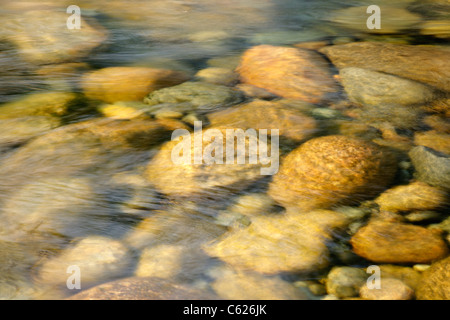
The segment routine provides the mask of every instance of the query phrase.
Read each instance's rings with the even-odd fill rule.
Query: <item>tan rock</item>
[[[205,246],[205,251],[211,256],[220,258],[235,268],[242,270],[251,270],[267,274],[274,274],[282,272],[305,272],[314,271],[329,266],[329,254],[326,243],[332,239],[331,230],[344,227],[348,222],[347,218],[343,215],[332,211],[320,210],[315,212],[289,214],[278,216],[263,216],[253,217],[251,225],[244,229],[234,229],[215,242]]]
[[[361,288],[360,293],[360,297],[364,299],[371,300],[412,300],[414,297],[414,291],[408,286],[401,281],[397,279],[392,279],[388,278],[386,279],[382,278],[381,283],[381,289],[369,289],[366,285]]]
[[[415,145],[424,146],[446,154],[450,155],[450,134],[439,133],[432,131],[426,132],[416,132],[414,138]]]
[[[139,277],[154,277],[166,279],[171,279],[177,276],[181,269],[182,258],[182,254],[185,249],[183,246],[165,245],[158,245],[158,246],[146,248],[141,254],[139,262],[136,270],[135,275]]]
[[[450,91],[450,65],[447,63],[449,55],[448,51],[432,46],[422,46],[404,45],[370,42],[358,42],[343,45],[331,46],[326,47],[320,50],[323,54],[327,55],[330,59],[339,69],[347,67],[354,67],[363,68],[395,75],[431,85],[446,91]]]
[[[416,293],[419,300],[450,300],[450,256],[440,261],[433,263],[429,269],[423,273],[422,281],[420,282]]]
[[[240,128],[245,130],[250,129],[260,130],[261,129],[275,129],[279,130],[279,135],[292,141],[297,143],[305,140],[309,138],[318,131],[318,126],[314,118],[308,116],[292,107],[290,108],[286,105],[282,105],[276,102],[263,101],[259,100],[213,113],[207,115],[212,127]]]
[[[351,242],[355,253],[369,260],[379,263],[396,263],[400,264],[415,263],[428,263],[434,260],[440,259],[448,254],[448,249],[447,245],[439,233],[422,227],[395,222],[379,221],[372,221],[366,226],[362,228],[352,237]]]
[[[421,273],[410,267],[407,267],[395,265],[380,265],[381,279],[385,279],[390,278],[401,280],[407,286],[414,290],[416,289],[421,280]]]
[[[188,80],[188,76],[182,72],[163,69],[157,69],[141,67],[110,67],[90,72],[84,75],[81,81],[81,85],[84,93],[87,97],[111,103],[122,101],[142,101],[146,95],[153,91],[172,86],[177,85]]]
[[[447,193],[444,191],[422,182],[413,182],[408,185],[402,186],[397,186],[388,190],[379,196],[375,201],[380,207],[381,211],[397,212],[419,210],[432,210],[444,207],[447,203]]]
[[[378,147],[361,139],[343,136],[326,136],[310,140],[293,151],[283,159],[278,173],[274,176],[268,192],[277,202],[287,207],[292,206],[304,209],[325,208],[346,200],[355,203],[363,198],[374,195],[382,190],[391,182],[396,170],[395,161],[390,154],[383,151]]]
[[[211,67],[199,71],[196,75],[197,79],[210,83],[219,85],[232,86],[239,81],[239,75],[233,71],[229,69],[223,68],[217,68]]]
[[[314,52],[309,50],[265,45],[261,45],[252,48],[245,52],[241,60],[241,63],[237,70],[241,77],[242,82],[263,88],[275,94],[285,98],[302,100],[314,103],[321,101],[328,93],[334,93],[338,90],[329,70],[326,62],[321,56]]]

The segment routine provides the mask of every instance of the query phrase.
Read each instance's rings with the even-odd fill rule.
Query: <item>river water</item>
[[[24,299],[63,298],[79,291],[66,289],[67,269],[68,265],[81,265],[82,288],[136,275],[166,278],[176,283],[187,284],[226,298],[243,297],[223,294],[220,279],[234,279],[224,262],[205,253],[204,246],[222,236],[231,228],[245,228],[255,211],[283,212],[283,206],[274,202],[266,193],[270,178],[260,180],[237,192],[215,191],[196,197],[164,192],[145,179],[145,167],[158,152],[159,144],[171,137],[157,138],[158,131],[143,120],[124,125],[107,119],[102,111],[106,103],[85,97],[80,80],[86,72],[109,67],[141,67],[177,70],[192,78],[200,70],[212,67],[234,70],[244,50],[258,45],[289,46],[301,43],[321,46],[361,41],[446,47],[448,38],[448,1],[403,1],[273,0],[182,0],[14,1],[0,0],[0,131],[0,299]],[[284,285],[291,286],[300,292],[313,283],[317,287],[331,265],[368,266],[369,262],[355,255],[348,242],[349,236],[344,234],[331,244],[332,254],[323,257],[330,266],[305,273],[281,272],[265,276],[242,276],[252,283],[240,291],[259,290],[257,285],[281,281],[279,298],[301,298],[303,293],[290,294]],[[312,114],[323,129],[333,125],[332,121],[349,119],[339,108],[329,109],[330,105],[348,101],[340,95],[323,105],[315,105],[322,110]],[[364,23],[370,15],[355,16],[353,7],[366,7],[374,4],[381,7],[383,32],[369,31]],[[66,20],[74,12],[66,13],[69,4],[81,8],[81,30],[67,30]],[[411,178],[412,171],[404,160],[404,170],[396,178],[399,185]],[[431,21],[441,21],[444,26],[438,30],[423,25]],[[414,125],[396,131],[407,136],[414,135]],[[381,127],[358,133],[364,138]],[[232,179],[243,172],[223,172]],[[318,299],[325,293],[308,294],[307,298]],[[357,204],[353,209],[368,213]],[[73,39],[71,32],[80,32]],[[204,184],[211,183],[205,175]],[[178,177],[181,188],[184,180]],[[287,145],[285,153],[293,148]]]

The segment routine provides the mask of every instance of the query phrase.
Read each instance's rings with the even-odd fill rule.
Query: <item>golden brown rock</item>
[[[317,138],[308,141],[285,157],[281,164],[279,172],[275,175],[269,189],[269,195],[282,205],[287,207],[293,206],[308,210],[316,208],[326,208],[341,202],[356,202],[367,197],[372,196],[383,190],[391,181],[396,171],[396,162],[390,154],[383,151],[379,147],[360,139],[337,135]]]
[[[450,257],[437,262],[433,263],[431,267],[423,273],[422,280],[419,284],[417,291],[417,299],[422,300],[450,300]]]
[[[256,130],[263,129],[278,129],[281,136],[296,142],[300,142],[311,137],[314,133],[318,131],[316,121],[312,118],[293,108],[273,102],[257,100],[250,103],[230,108],[224,110],[209,114],[208,118],[212,127],[240,128],[245,130],[251,128]]]
[[[242,82],[263,88],[275,94],[285,98],[302,100],[314,103],[318,102],[325,98],[326,94],[336,92],[338,88],[331,75],[326,61],[318,54],[310,50],[266,45],[260,45],[252,48],[245,52],[241,60],[241,64],[237,69],[241,77]]]
[[[450,135],[448,134],[439,133],[432,131],[426,132],[416,132],[414,137],[414,141],[416,145],[425,146],[440,152],[445,153],[450,155]]]
[[[447,202],[447,194],[446,192],[422,182],[415,182],[404,186],[397,186],[388,190],[379,196],[375,201],[380,207],[381,211],[399,212],[403,211],[424,210],[434,210],[443,207]]]
[[[450,65],[448,64],[449,52],[434,46],[420,46],[391,44],[378,42],[359,42],[342,45],[330,46],[321,49],[320,52],[328,56],[330,59],[339,69],[347,67],[357,67],[391,74],[425,83],[446,91],[450,90]]]
[[[374,221],[362,228],[352,237],[351,242],[355,253],[369,260],[379,263],[396,263],[400,264],[415,263],[428,263],[446,256],[448,253],[448,249],[447,245],[439,233],[422,227],[395,222],[379,221]]]
[[[110,103],[121,101],[140,101],[151,92],[163,88],[177,85],[188,80],[188,76],[181,72],[163,69],[157,69],[141,67],[110,67],[90,72],[83,76],[81,84],[84,94],[90,98],[104,101]]]

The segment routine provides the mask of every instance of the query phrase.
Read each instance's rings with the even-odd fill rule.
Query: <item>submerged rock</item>
[[[424,146],[446,154],[450,156],[450,134],[436,133],[438,132],[429,131],[427,132],[416,132],[414,137],[414,141],[416,145],[420,146]]]
[[[65,287],[68,279],[68,275],[67,271],[70,266],[77,266],[80,270],[82,286],[88,286],[122,276],[127,275],[131,266],[131,255],[127,248],[120,242],[109,238],[95,236],[91,236],[80,241],[74,245],[68,248],[56,257],[51,258],[43,263],[39,270],[38,281],[43,284],[47,284]]]
[[[211,67],[199,71],[195,77],[201,81],[218,85],[233,86],[239,81],[239,77],[236,73],[229,69],[223,68],[215,68]]]
[[[0,119],[0,145],[13,145],[22,143],[34,137],[45,133],[59,126],[60,124],[60,119],[55,117],[37,116],[32,117],[28,117],[9,119]]]
[[[424,83],[445,91],[450,91],[450,65],[447,63],[449,54],[446,50],[433,46],[423,46],[401,45],[371,42],[358,42],[343,45],[329,46],[321,49],[320,52],[324,54],[340,69],[348,67],[353,67],[362,68],[394,75]]]
[[[327,267],[330,259],[327,244],[332,238],[333,230],[345,227],[348,221],[344,215],[331,211],[323,210],[305,213],[294,213],[283,215],[253,217],[250,226],[244,229],[231,230],[221,238],[205,247],[205,251],[213,257],[217,257],[240,270],[251,270],[267,274],[274,274],[282,272],[311,272]]]
[[[409,153],[409,155],[415,168],[415,177],[420,181],[427,183],[432,186],[441,187],[448,190],[450,185],[450,156],[434,151],[433,150],[422,146],[419,146],[412,149]]]
[[[242,82],[260,87],[284,98],[302,100],[314,103],[319,102],[325,98],[327,94],[332,94],[338,92],[338,86],[334,81],[328,68],[328,64],[321,56],[310,50],[264,45],[260,45],[247,50],[242,57],[240,65],[237,70],[241,77]]]
[[[380,206],[380,210],[385,211],[396,212],[420,210],[433,210],[445,207],[448,203],[447,196],[448,196],[446,192],[437,188],[432,187],[422,182],[413,182],[408,185],[402,186],[397,186],[388,190],[379,196],[375,201]]]
[[[248,272],[238,271],[227,268],[224,267],[214,271],[214,276],[215,280],[211,285],[217,295],[226,300],[307,300],[307,295],[292,284],[283,280],[277,276],[269,277],[253,272]]]
[[[379,221],[374,221],[362,228],[352,237],[351,242],[355,253],[369,260],[379,263],[396,263],[400,264],[419,263],[428,263],[446,256],[448,253],[448,248],[440,233],[421,227],[413,225],[395,222]]]
[[[433,99],[433,90],[426,86],[417,82],[378,72],[360,68],[349,67],[340,69],[340,77],[345,90],[351,101],[360,104],[374,106],[386,104],[391,105],[394,109],[397,105],[404,106],[423,104]]]
[[[277,164],[278,158],[275,157],[269,165],[262,164],[257,148],[250,148],[251,141],[255,141],[261,146],[260,140],[256,137],[252,138],[248,136],[243,139],[243,144],[234,144],[233,148],[227,148],[226,129],[220,128],[213,131],[204,130],[200,137],[200,133],[187,134],[178,139],[165,143],[149,163],[145,172],[146,179],[164,194],[176,197],[181,197],[197,195],[210,196],[217,198],[228,197],[229,195],[244,189],[263,177],[264,170],[272,171]],[[245,152],[242,164],[237,162],[237,151],[242,152],[245,146]],[[233,151],[232,155],[228,154],[228,151]],[[250,159],[257,159],[253,163]],[[200,151],[203,157],[199,158]],[[270,154],[270,144],[268,148]]]
[[[280,137],[284,138],[296,143],[306,140],[319,130],[316,121],[302,112],[296,109],[287,105],[283,105],[276,102],[271,102],[258,100],[252,102],[224,110],[208,114],[208,119],[212,128],[213,127],[240,128],[245,130],[250,129],[260,130],[261,129],[266,129],[270,130],[275,129],[279,130]]]
[[[81,292],[68,298],[70,300],[217,300],[220,298],[212,293],[200,290],[188,285],[179,284],[171,281],[155,278],[147,278],[133,277],[106,283]]]
[[[405,9],[393,7],[388,4],[383,4],[382,9],[382,21],[380,29],[369,29],[367,26],[367,19],[370,16],[366,13],[368,6],[359,6],[346,8],[334,11],[332,13],[327,19],[341,27],[352,30],[358,31],[364,33],[377,33],[386,34],[397,33],[402,30],[415,28],[422,21],[421,16],[413,13]]]
[[[187,82],[180,85],[169,88],[159,90],[148,95],[143,101],[151,106],[155,106],[163,104],[172,104],[178,111],[185,112],[198,111],[209,112],[213,110],[228,107],[242,102],[244,98],[242,94],[238,91],[225,86],[201,82]]]
[[[60,12],[56,10],[31,10],[23,12],[22,9],[20,14],[11,14],[6,16],[2,16],[2,21],[3,25],[0,31],[0,39],[13,43],[19,50],[19,54],[26,60],[38,64],[47,64],[71,61],[87,56],[92,50],[102,44],[107,39],[107,34],[105,30],[98,25],[95,25],[81,17],[82,31],[69,30],[66,23],[69,16],[64,12]]]
[[[363,270],[358,268],[348,267],[334,267],[330,272],[327,277],[326,285],[327,293],[335,296],[341,298],[358,297],[360,288],[365,284],[369,275]]]
[[[396,161],[392,156],[373,144],[360,139],[344,136],[326,136],[310,140],[293,151],[284,158],[279,171],[274,177],[269,189],[269,195],[282,205],[286,207],[298,207],[303,209],[326,208],[343,201],[356,203],[360,200],[377,194],[390,184],[396,172]]]
[[[416,293],[418,300],[450,300],[450,257],[437,262],[433,263],[430,268],[423,273],[422,279],[418,286]]]
[[[366,286],[363,286],[360,291],[360,297],[364,299],[371,300],[412,300],[414,297],[414,292],[411,288],[401,281],[397,279],[383,278],[381,281],[381,289],[371,289]]]
[[[110,67],[90,72],[84,75],[81,81],[81,85],[86,96],[90,98],[112,103],[120,101],[140,101],[151,92],[167,87],[175,86],[190,79],[188,76],[182,72],[163,69],[157,69],[141,67]]]

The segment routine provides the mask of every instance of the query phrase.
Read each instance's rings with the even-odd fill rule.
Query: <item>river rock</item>
[[[436,133],[438,132],[429,131],[427,132],[416,132],[414,137],[414,141],[416,145],[423,146],[427,147],[446,154],[450,156],[450,134]]]
[[[358,297],[360,288],[365,284],[369,275],[363,270],[358,268],[348,267],[334,267],[330,272],[327,277],[326,284],[327,293],[335,296],[341,298]]]
[[[269,189],[269,195],[282,205],[286,207],[292,206],[304,209],[325,208],[346,200],[354,203],[366,197],[375,195],[386,187],[392,180],[396,171],[396,161],[392,156],[373,144],[357,138],[342,136],[326,136],[310,140],[299,147],[286,156],[282,161],[279,172],[274,176]]]
[[[164,144],[150,162],[145,172],[145,177],[162,193],[175,197],[180,197],[209,194],[219,198],[224,197],[244,189],[263,176],[264,170],[272,171],[258,159],[255,163],[248,161],[257,154],[257,150],[249,147],[250,140],[247,136],[244,140],[246,153],[243,164],[237,164],[237,143],[234,144],[234,162],[227,161],[226,148],[226,129],[220,128],[212,132],[224,138],[213,143],[204,130],[201,137],[195,133],[183,135],[181,143],[178,138]],[[199,160],[198,164],[194,163],[194,158],[196,146],[195,139],[203,142],[200,149],[202,154],[207,156],[215,149],[214,161],[206,163],[204,158]],[[176,156],[183,154],[184,158],[174,159],[173,153]],[[270,151],[270,144],[267,149]],[[269,165],[276,165],[275,162]]]
[[[412,300],[414,297],[414,291],[408,286],[398,279],[384,278],[381,281],[381,289],[369,289],[366,285],[361,288],[360,293],[360,297],[367,300]]]
[[[153,247],[145,248],[141,254],[139,262],[136,270],[135,275],[139,277],[154,277],[166,279],[174,279],[181,270],[182,257],[183,251],[186,249],[182,246],[166,245],[160,245]]]
[[[242,82],[260,87],[267,90],[272,93],[284,98],[302,100],[314,103],[319,102],[325,98],[327,94],[331,94],[337,92],[338,88],[331,75],[326,61],[319,55],[313,51],[302,49],[264,45],[251,48],[243,54],[240,65],[237,70],[241,77]]]
[[[446,117],[438,115],[429,115],[424,118],[423,121],[426,125],[430,126],[435,132],[439,133],[450,134],[450,120]]]
[[[81,292],[70,297],[69,300],[217,300],[220,298],[209,292],[203,291],[188,285],[178,284],[171,281],[155,278],[147,278],[133,277],[106,283]]]
[[[413,225],[394,222],[380,221],[372,221],[366,226],[362,228],[352,237],[351,242],[355,253],[369,260],[379,263],[396,263],[400,264],[417,263],[428,263],[446,256],[448,253],[448,248],[440,233],[421,227]]]
[[[50,64],[71,61],[87,56],[95,48],[102,44],[107,39],[107,34],[105,30],[98,25],[85,20],[83,16],[81,18],[81,30],[69,30],[66,23],[69,16],[66,13],[50,9],[51,10],[32,10],[8,15],[2,17],[3,25],[0,35],[0,40],[11,42],[19,49],[19,54],[26,60],[38,64]]]
[[[397,279],[401,281],[406,285],[415,291],[420,282],[422,277],[421,273],[410,267],[407,267],[395,265],[380,265],[381,280],[390,278]]]
[[[34,117],[28,117],[9,119],[0,119],[0,145],[13,145],[22,143],[34,137],[45,133],[59,126],[60,124],[60,119],[56,117],[36,116]]]
[[[236,271],[225,267],[214,271],[215,280],[211,285],[217,295],[226,300],[307,300],[307,295],[292,284],[276,276],[269,277],[253,272]]]
[[[365,6],[361,6],[351,7],[334,11],[332,13],[327,19],[332,22],[343,28],[361,32],[364,33],[369,33],[394,34],[406,29],[411,29],[417,26],[422,20],[420,15],[411,12],[405,9],[393,7],[388,4],[386,4],[381,7],[382,13],[381,12],[382,18],[381,29],[369,29],[367,26],[367,20],[369,16],[366,12],[369,5]]]
[[[450,257],[447,258],[437,262],[433,263],[430,268],[423,273],[423,276],[421,281],[416,292],[417,298],[419,300],[450,300]]]
[[[151,92],[167,87],[174,86],[186,81],[190,78],[187,75],[181,72],[163,69],[157,69],[141,67],[110,67],[90,72],[84,75],[81,81],[81,85],[84,93],[87,97],[111,103],[119,101],[140,101]]]
[[[420,27],[420,33],[424,35],[431,35],[440,38],[446,39],[450,38],[450,24],[448,20],[431,20],[423,23]]]
[[[433,210],[445,207],[448,203],[446,192],[422,182],[414,182],[404,186],[397,186],[381,194],[375,201],[380,206],[380,210],[394,212],[405,212],[417,210]]]
[[[207,115],[208,119],[212,127],[240,128],[245,130],[250,129],[260,130],[261,129],[275,129],[279,130],[279,134],[283,139],[287,139],[293,142],[298,143],[308,139],[319,130],[316,121],[311,117],[292,107],[274,102],[257,100],[246,104],[237,106],[213,113]]]
[[[449,54],[446,50],[432,46],[423,46],[401,45],[371,42],[358,42],[343,45],[329,46],[321,49],[320,52],[324,54],[340,69],[348,67],[353,67],[362,68],[394,75],[424,83],[445,91],[450,91],[450,65],[447,63]]]
[[[67,269],[71,266],[75,266],[79,267],[81,275],[81,286],[83,287],[102,282],[122,276],[127,275],[131,266],[131,256],[129,251],[121,242],[108,238],[95,236],[91,236],[82,240],[63,251],[62,253],[46,261],[41,265],[38,276],[38,281],[42,283],[66,287],[66,282],[68,278]]]
[[[67,113],[72,104],[76,103],[78,97],[75,93],[57,92],[43,92],[41,93],[35,93],[26,95],[12,102],[7,103],[0,105],[0,119],[9,119],[33,116],[41,116],[58,117]]]
[[[168,104],[181,105],[181,111],[178,107],[177,110],[184,112],[197,111],[195,110],[206,112],[221,108],[228,107],[239,103],[243,101],[243,95],[238,91],[228,87],[224,86],[201,82],[187,82],[180,85],[160,90],[149,94],[143,101],[151,106],[156,106],[162,104]]]
[[[433,91],[427,86],[411,80],[399,78],[399,77],[362,68],[349,67],[340,69],[340,78],[347,94],[352,102],[365,105],[376,106],[385,104],[395,106],[399,105],[404,106],[423,104],[433,99]]]
[[[450,157],[446,155],[422,146],[419,146],[412,149],[409,153],[409,155],[415,168],[415,177],[420,181],[427,183],[432,186],[441,187],[445,189],[449,189],[450,183]]]
[[[252,217],[250,227],[242,229],[233,229],[216,241],[205,246],[205,250],[209,255],[219,258],[239,270],[251,270],[266,274],[274,274],[282,272],[309,272],[328,267],[330,257],[326,242],[331,241],[333,230],[345,227],[348,222],[347,218],[341,214],[331,211],[324,210],[305,213],[293,213],[277,216],[262,216]]]
[[[236,73],[229,69],[223,68],[214,68],[210,67],[205,69],[200,70],[196,75],[196,77],[198,80],[218,85],[231,86],[235,85],[239,81],[239,77]]]

